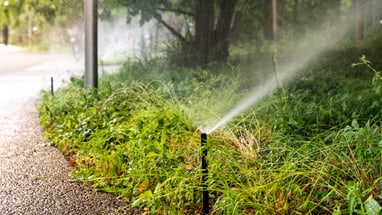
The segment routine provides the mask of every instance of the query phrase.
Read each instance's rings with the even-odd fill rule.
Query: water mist
[[[305,65],[321,55],[332,47],[341,39],[339,36],[335,37],[330,37],[328,34],[327,26],[318,28],[311,34],[312,36],[304,38],[298,42],[288,54],[289,57],[294,60],[279,65],[277,70],[275,76],[267,78],[261,85],[256,86],[235,106],[218,121],[214,124],[207,126],[199,126],[204,133],[209,134],[220,128],[235,117],[257,103],[276,87],[278,84],[290,81],[303,69]],[[352,24],[351,22],[341,21],[342,20],[337,18],[330,21],[335,26],[342,26],[342,35],[350,31]],[[297,47],[305,47],[301,49]]]

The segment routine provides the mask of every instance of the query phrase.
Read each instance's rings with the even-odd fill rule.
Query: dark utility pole
[[[85,58],[85,88],[98,88],[98,66],[97,51],[98,53],[97,46],[98,46],[97,41],[98,40],[97,35],[98,28],[97,27],[98,11],[98,7],[97,0],[85,0]]]

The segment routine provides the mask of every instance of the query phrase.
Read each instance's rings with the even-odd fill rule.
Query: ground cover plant
[[[224,128],[209,135],[208,148],[210,205],[213,214],[380,214],[382,202],[382,169],[381,84],[380,71],[361,55],[342,57],[343,53],[332,52],[311,65],[292,82],[275,88],[268,96],[250,110],[237,117]],[[75,175],[78,180],[92,184],[96,190],[113,193],[148,214],[201,214],[201,197],[200,132],[195,121],[204,121],[203,116],[196,118],[198,114],[210,108],[217,112],[226,108],[219,100],[235,102],[242,93],[248,90],[240,84],[239,69],[232,67],[225,72],[215,73],[214,68],[192,69],[159,67],[128,60],[119,73],[101,76],[99,90],[83,90],[83,77],[73,77],[70,84],[58,90],[54,96],[45,91],[39,107],[41,124],[50,143],[61,149],[75,167]]]

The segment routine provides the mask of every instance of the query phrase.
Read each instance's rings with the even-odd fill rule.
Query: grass
[[[349,57],[343,60],[340,53],[332,53],[311,65],[293,82],[280,89],[276,89],[259,104],[232,121],[224,128],[208,136],[208,155],[209,171],[208,184],[212,214],[380,214],[382,202],[382,134],[380,109],[381,105],[380,74],[365,57],[353,69],[348,62]],[[234,103],[248,90],[241,84],[240,68],[231,67],[218,73],[213,70],[217,68],[193,70],[181,68],[152,67],[128,60],[119,74],[101,76],[99,91],[83,90],[83,78],[72,78],[71,84],[58,90],[53,97],[46,91],[39,106],[41,124],[45,130],[46,137],[67,156],[75,166],[75,174],[78,180],[92,184],[97,191],[113,193],[136,207],[144,208],[146,214],[200,214],[202,202],[201,195],[201,180],[199,123],[217,117],[229,108],[224,104]]]

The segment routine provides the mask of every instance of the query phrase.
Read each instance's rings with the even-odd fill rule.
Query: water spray
[[[208,166],[207,161],[206,159],[208,150],[207,147],[207,133],[201,133],[201,158],[202,178],[202,189],[203,209],[203,213],[201,214],[208,214],[209,212],[209,197],[207,181],[208,177]]]
[[[215,123],[207,125],[203,130],[204,133],[209,134],[222,127],[232,119],[250,108],[258,102],[274,89],[279,86],[291,80],[299,74],[306,65],[314,59],[325,53],[326,50],[330,50],[341,38],[340,37],[327,39],[327,25],[324,25],[312,33],[313,37],[302,38],[296,46],[296,48],[288,54],[291,60],[280,64],[277,61],[277,49],[273,54],[272,60],[275,74],[275,78],[268,78],[260,85],[256,86],[240,101],[227,113]],[[342,30],[344,34],[352,30],[352,22],[345,22],[337,18],[329,19],[333,26],[341,26]],[[304,47],[308,44],[308,48]],[[351,13],[354,10],[350,10]],[[299,46],[303,46],[300,49]],[[382,25],[382,20],[380,22]]]

